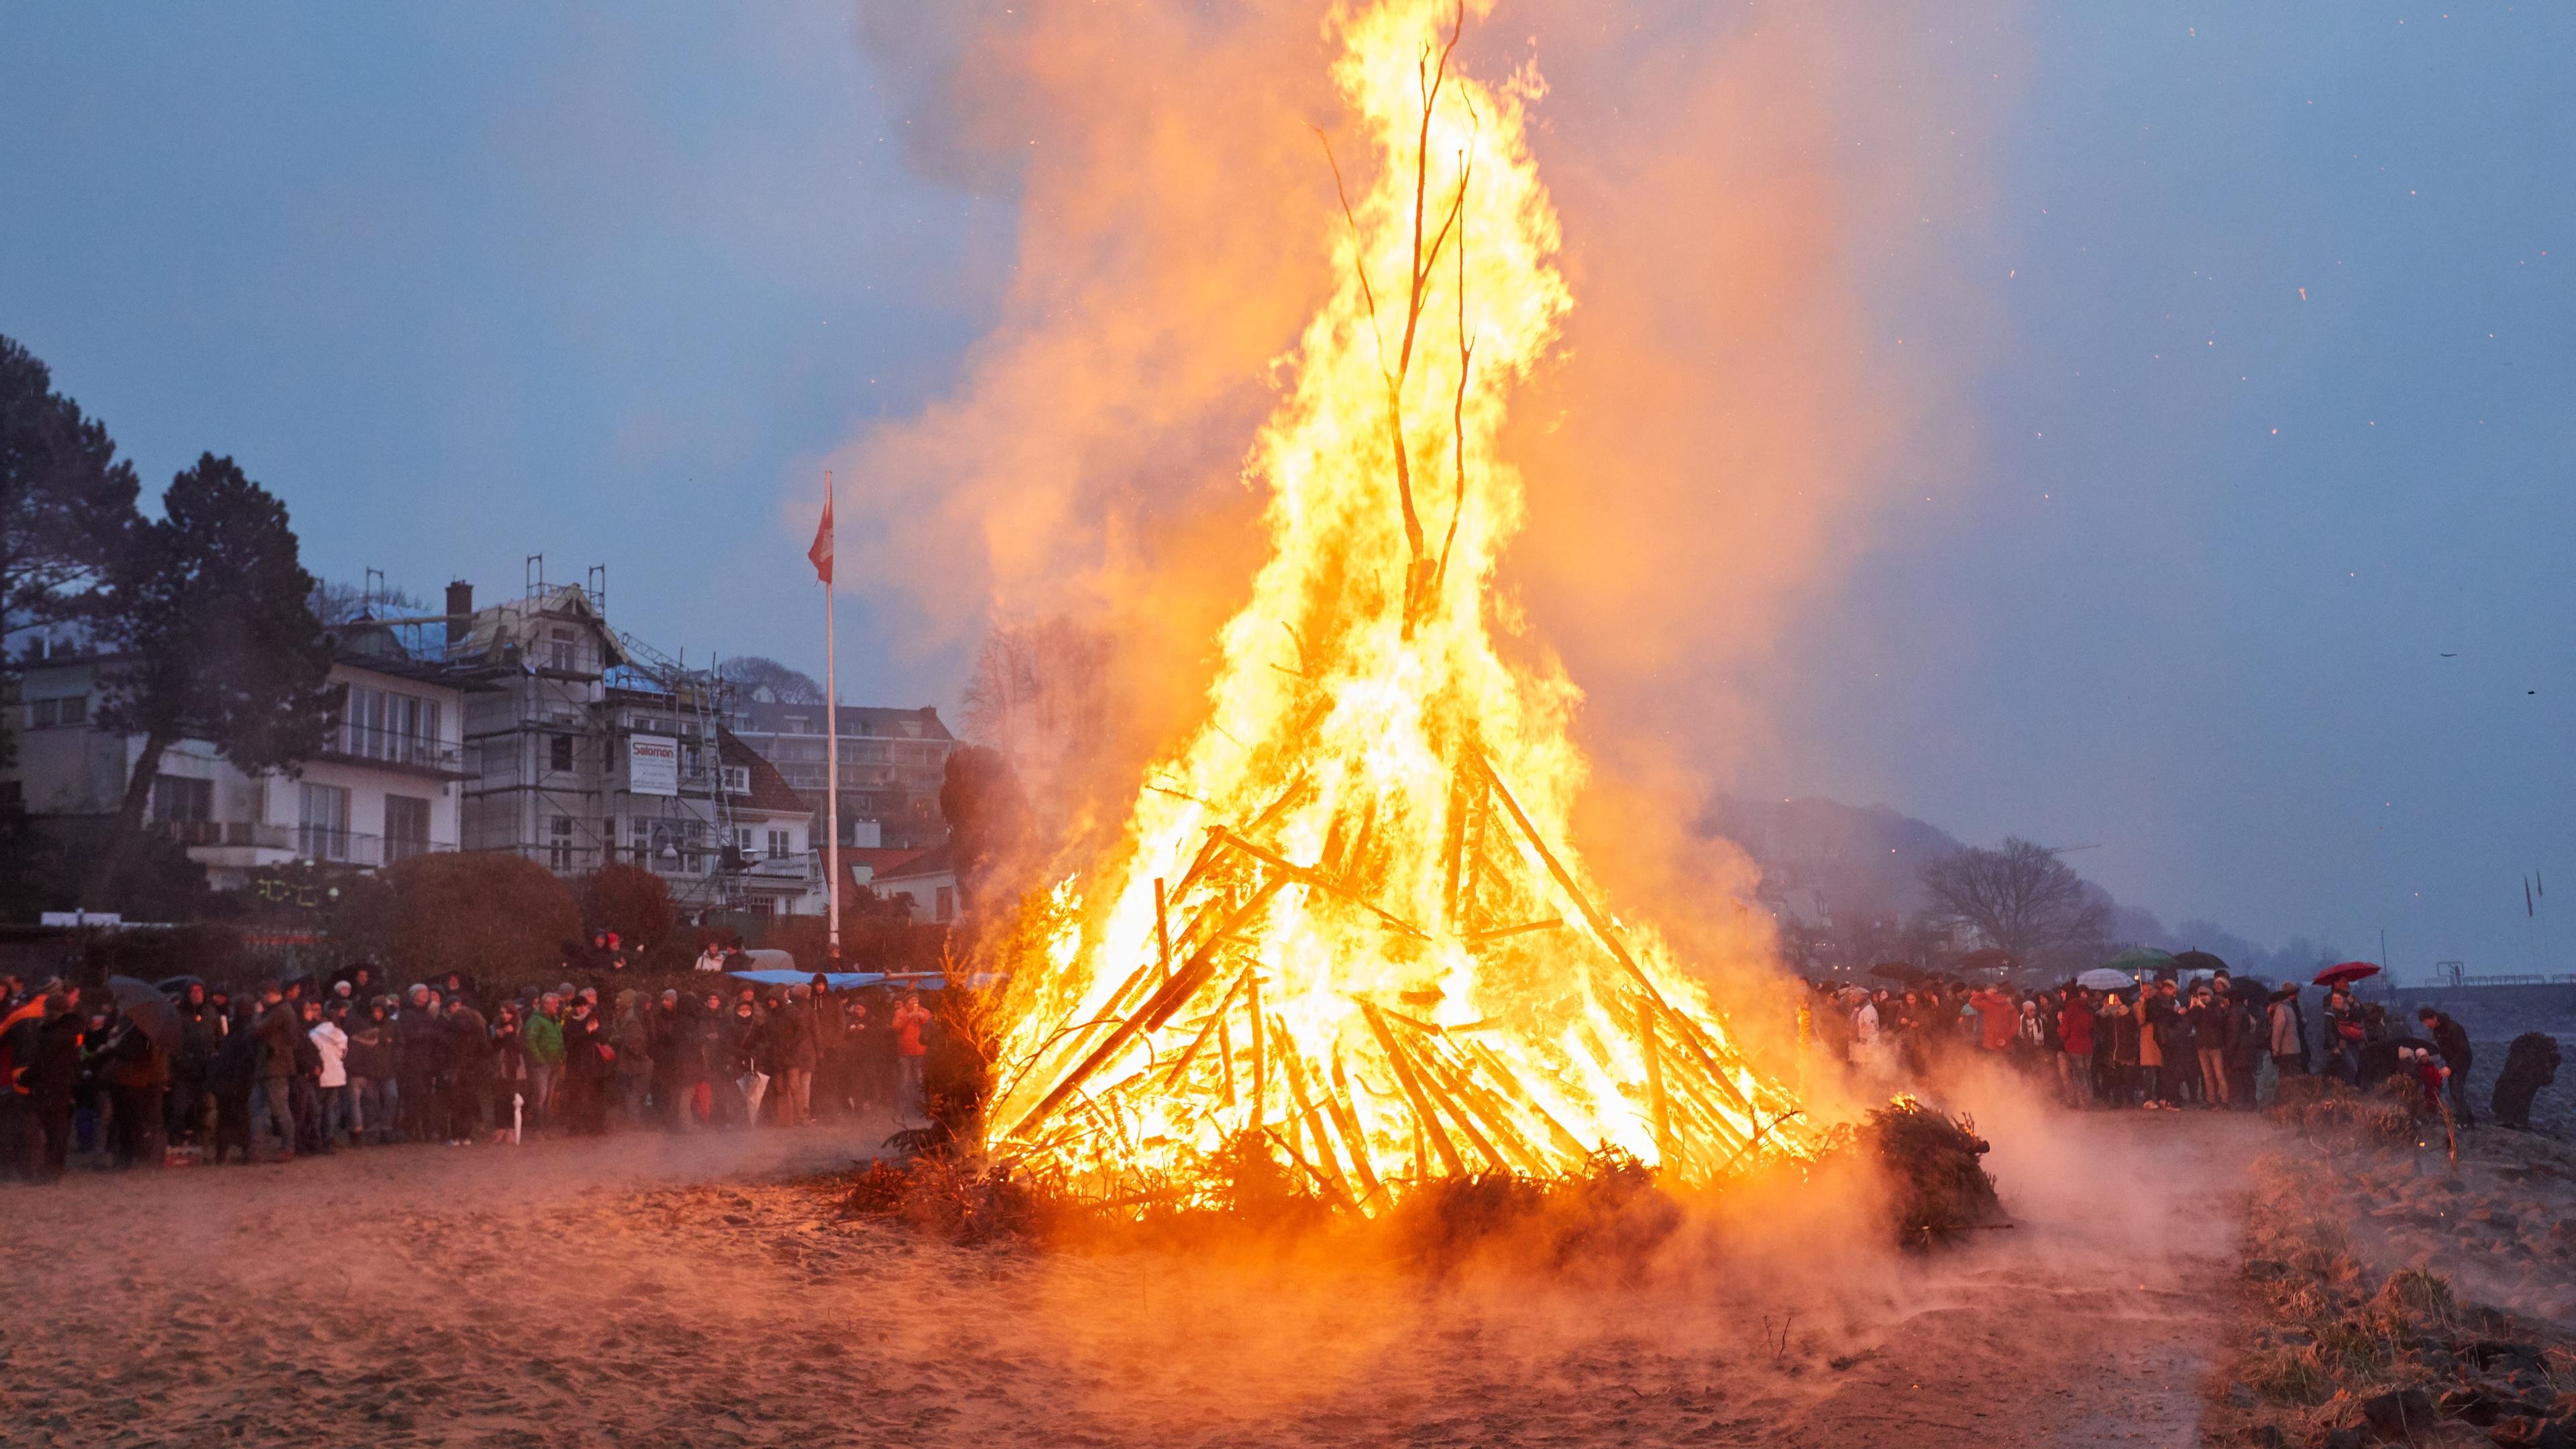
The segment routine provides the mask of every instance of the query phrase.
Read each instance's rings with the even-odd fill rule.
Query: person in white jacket
[[[361,1139],[346,1068],[346,1058],[350,1040],[345,1027],[348,1008],[345,1002],[333,1001],[324,1020],[310,1029],[309,1035],[321,1061],[316,1085],[319,1093],[322,1150],[331,1150],[339,1130],[346,1124],[353,1146]]]

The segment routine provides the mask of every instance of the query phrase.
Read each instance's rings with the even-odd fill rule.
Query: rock
[[[2495,1424],[2502,1416],[2502,1404],[2495,1395],[2479,1388],[2465,1387],[2445,1390],[2436,1401],[2437,1412],[2443,1416],[2453,1418],[2476,1427],[2486,1427]]]
[[[2362,1440],[2359,1431],[2351,1428],[2332,1430],[2319,1441],[2319,1449],[2362,1449]]]
[[[2232,1382],[2227,1389],[2227,1395],[2231,1404],[2240,1409],[2249,1410],[2255,1407],[2258,1399],[2254,1391],[2249,1385],[2242,1382]]]
[[[2516,1416],[2501,1420],[2490,1432],[2491,1441],[2507,1449],[2569,1449],[2571,1442],[2567,1421]]]
[[[2362,1401],[2358,1408],[2365,1422],[2380,1439],[2392,1441],[2409,1441],[2420,1430],[2430,1430],[2434,1423],[2434,1406],[2430,1396],[2419,1388],[2380,1394]]]
[[[2463,1343],[2461,1353],[2482,1371],[2515,1373],[2540,1370],[2544,1362],[2544,1353],[2537,1346],[2505,1340],[2483,1339]]]

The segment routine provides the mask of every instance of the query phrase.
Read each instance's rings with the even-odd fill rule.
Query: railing
[[[323,862],[374,865],[381,861],[380,838],[375,835],[310,825],[300,825],[295,828],[295,851],[299,857]]]
[[[378,727],[343,725],[333,729],[322,753],[328,757],[465,774],[460,746],[450,741],[400,733]]]
[[[456,851],[455,844],[418,839],[388,837],[383,840],[382,863],[389,866],[421,855]]]
[[[295,849],[294,833],[291,827],[244,821],[173,821],[154,822],[153,829],[179,845],[192,848],[227,847],[269,849]]]
[[[821,878],[819,863],[810,852],[802,855],[753,858],[742,873],[747,878],[757,882],[773,884],[813,883]]]
[[[396,837],[310,826],[234,821],[162,821],[151,826],[158,833],[184,847],[252,849],[289,851],[304,859],[365,867],[391,864],[423,854],[455,851],[454,843]]]

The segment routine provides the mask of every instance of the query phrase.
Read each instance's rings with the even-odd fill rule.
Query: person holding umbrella
[[[114,1157],[118,1166],[161,1165],[165,1151],[165,1109],[174,1055],[182,1043],[182,1024],[174,1004],[159,988],[131,977],[117,976],[109,979],[110,996],[116,1001],[121,1024],[101,1052],[106,1064],[104,1075],[113,1106]]]

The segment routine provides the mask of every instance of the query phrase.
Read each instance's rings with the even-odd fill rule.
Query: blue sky
[[[1987,192],[1945,262],[1992,300],[1961,409],[1926,429],[1923,510],[1876,528],[1869,558],[1798,618],[1760,680],[1788,742],[1754,762],[1747,787],[1888,803],[1978,842],[2010,832],[2100,847],[2075,859],[2127,901],[2259,937],[2322,936],[2413,970],[2454,957],[2480,972],[2541,969],[2518,882],[2541,868],[2576,905],[2576,590],[2565,557],[2576,534],[2576,117],[2558,70],[2576,49],[2576,11],[2529,5],[2452,13],[2368,2],[2320,12],[2287,6],[2052,6],[2018,14],[2016,94],[1975,158]],[[905,76],[884,74],[847,6],[457,6],[10,8],[0,27],[0,318],[115,435],[155,487],[204,449],[231,453],[289,501],[315,570],[352,581],[371,565],[430,598],[451,576],[514,591],[533,552],[559,580],[606,562],[618,622],[665,647],[817,660],[799,493],[812,466],[876,417],[903,418],[956,385],[1012,266],[1012,201],[907,167]],[[876,703],[954,705],[955,659],[901,649],[850,599],[842,617],[845,694]],[[1889,331],[1905,327],[1917,298],[1878,298]],[[2576,926],[2548,964],[2576,971]]]

